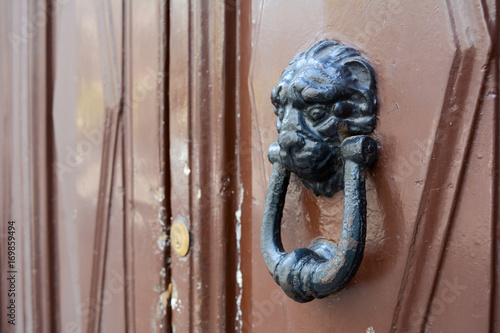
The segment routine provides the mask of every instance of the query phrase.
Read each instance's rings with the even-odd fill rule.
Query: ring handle
[[[354,276],[357,271],[362,260],[365,243],[366,229],[366,201],[364,169],[375,161],[377,154],[377,145],[375,140],[368,136],[360,135],[346,138],[340,145],[340,150],[343,161],[344,201],[343,224],[339,245],[324,238],[317,239],[309,248],[300,248],[287,253],[283,247],[281,239],[281,223],[286,194],[290,176],[290,172],[283,166],[275,155],[277,147],[270,146],[269,156],[273,165],[273,169],[265,203],[261,232],[261,248],[265,263],[270,273],[287,295],[296,301],[302,303],[310,301],[316,298],[323,298],[344,288]]]

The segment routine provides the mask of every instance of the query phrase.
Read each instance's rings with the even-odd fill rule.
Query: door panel
[[[1,332],[153,332],[168,331],[169,273],[166,266],[167,228],[169,213],[167,153],[165,103],[168,19],[166,1],[77,0],[73,1],[38,1],[1,2],[1,37],[7,37],[1,51],[2,119],[6,120],[3,128],[9,137],[2,146],[2,185],[2,221],[14,219],[19,227],[16,254],[19,264],[16,295],[17,309],[17,326],[7,324],[5,310],[1,311]],[[2,259],[2,309],[8,300],[5,290],[4,259]],[[2,222],[0,255],[6,259],[4,242],[7,224]]]
[[[174,213],[188,220],[193,236],[192,252],[184,259],[173,257],[172,271],[176,304],[189,305],[173,315],[173,325],[192,330],[199,328],[228,329],[220,320],[236,308],[236,330],[263,332],[323,331],[327,332],[420,331],[486,331],[494,324],[492,292],[495,238],[490,235],[494,227],[495,170],[494,143],[496,94],[487,91],[497,91],[496,68],[492,60],[492,33],[495,27],[496,3],[478,1],[462,2],[433,0],[416,3],[374,0],[362,2],[334,1],[261,1],[245,2],[219,1],[210,5],[195,1],[188,6],[172,3],[171,12],[172,53],[170,89],[171,125],[171,167],[178,175],[172,183],[172,198],[176,194]],[[281,73],[295,55],[323,38],[337,40],[361,51],[376,69],[379,105],[377,126],[373,135],[380,144],[379,160],[367,175],[368,219],[367,240],[363,262],[353,281],[342,291],[325,299],[299,305],[286,297],[267,272],[260,253],[260,224],[272,165],[267,160],[267,148],[277,139],[276,122],[269,96]],[[292,174],[285,207],[282,230],[285,250],[306,247],[319,236],[339,240],[342,219],[342,192],[331,198],[316,197]],[[217,125],[229,116],[227,104],[219,103],[221,95],[226,99],[235,93],[236,136],[219,137]],[[224,170],[232,162],[219,153],[228,147],[235,147],[238,156],[235,172],[227,174]],[[227,281],[236,276],[237,285],[221,289],[212,279]],[[224,195],[228,195],[237,205],[221,206]],[[220,241],[236,239],[226,244],[226,254],[218,249]],[[214,257],[222,261],[235,260],[236,265],[221,266]],[[233,77],[235,90],[223,84]],[[233,45],[228,30],[237,36]],[[229,210],[227,214],[217,213],[219,209]],[[230,187],[223,186],[226,175]],[[225,58],[225,66],[217,63]]]
[[[122,157],[114,158],[118,120],[121,75],[119,71],[122,62],[116,48],[121,46],[121,30],[111,24],[122,19],[117,13],[122,11],[121,5],[114,13],[114,21],[103,14],[96,16],[96,7],[103,4],[96,2],[70,2],[61,7],[57,17],[56,29],[58,42],[55,51],[56,58],[54,98],[54,127],[57,156],[58,193],[64,194],[59,199],[59,220],[68,222],[58,224],[58,242],[61,252],[60,264],[62,328],[72,330],[76,328],[85,329],[100,321],[97,300],[102,298],[106,244],[110,238],[113,244],[116,237],[121,237],[123,233],[109,233],[108,217],[112,207],[123,209],[121,201],[113,202],[113,178],[115,169],[121,175],[121,169],[114,168],[114,163]],[[108,253],[114,253],[116,249],[110,248]],[[101,35],[102,39],[94,38]]]
[[[180,332],[195,331],[209,332],[238,330],[241,326],[237,304],[241,297],[241,287],[237,281],[238,264],[241,258],[237,242],[238,222],[237,212],[242,195],[239,184],[237,152],[239,147],[239,112],[237,106],[237,87],[235,72],[237,61],[237,14],[235,3],[231,1],[195,1],[188,3],[174,0],[171,4],[170,49],[174,50],[170,55],[169,107],[170,127],[170,142],[172,217],[184,220],[189,228],[192,240],[189,255],[181,258],[172,251],[172,329]]]
[[[53,283],[56,261],[54,255],[55,251],[51,245],[55,238],[53,224],[54,208],[50,194],[53,190],[52,156],[51,146],[53,142],[52,129],[46,115],[50,113],[52,102],[51,91],[53,87],[50,79],[52,72],[52,61],[47,49],[51,39],[51,25],[41,17],[42,29],[32,29],[33,14],[47,12],[47,4],[43,1],[16,2],[7,1],[0,3],[0,33],[2,37],[0,52],[1,93],[0,102],[2,109],[2,140],[0,172],[2,176],[0,197],[2,221],[0,229],[0,265],[3,269],[0,273],[0,323],[1,331],[15,330],[22,332],[31,330],[50,331],[55,327],[55,310],[53,306],[56,299]],[[15,326],[9,323],[7,304],[14,299],[7,275],[7,244],[8,236],[13,236],[15,243],[15,295],[16,309]],[[14,235],[8,233],[8,221],[15,221],[15,230]]]
[[[159,332],[168,331],[168,292],[169,276],[166,254],[168,250],[167,229],[170,217],[168,157],[166,102],[167,76],[166,70],[168,47],[166,34],[168,26],[166,1],[150,0],[146,1],[126,1],[125,6],[125,18],[127,22],[124,26],[126,49],[125,54],[129,55],[124,72],[126,76],[124,82],[124,110],[129,111],[124,113],[124,146],[126,150],[127,176],[125,180],[127,225],[129,237],[125,245],[128,261],[126,267],[131,270],[126,274],[133,276],[133,283],[129,287],[130,300],[132,301],[127,310],[127,317],[136,332]]]
[[[276,329],[276,315],[284,320],[279,329],[285,331],[300,327],[315,327],[337,331],[365,331],[369,328],[384,331],[395,329],[413,331],[425,326],[432,290],[440,285],[434,281],[442,260],[441,255],[453,221],[457,192],[462,187],[459,178],[462,172],[485,74],[479,70],[488,64],[490,42],[481,5],[463,8],[461,4],[436,1],[416,4],[372,1],[362,6],[345,2],[324,2],[309,6],[284,5],[278,2],[264,3],[259,10],[251,79],[255,100],[254,142],[258,142],[263,153],[276,138],[274,113],[263,111],[270,108],[268,95],[280,74],[295,54],[322,39],[338,40],[353,46],[365,53],[378,73],[378,93],[380,104],[375,137],[381,146],[379,160],[370,174],[368,185],[368,220],[367,241],[364,260],[355,278],[347,288],[334,296],[307,304],[297,304],[288,299],[267,318],[253,323],[264,331]],[[333,199],[314,198],[297,178],[292,177],[292,187],[288,193],[283,228],[285,249],[308,246],[319,235],[338,240],[341,222],[340,207],[340,194]],[[252,165],[255,197],[264,198],[271,167],[262,153],[261,160]],[[256,298],[265,301],[275,286],[271,280],[257,280],[254,276]],[[251,272],[266,277],[266,271],[261,262],[255,261]],[[253,221],[259,220],[263,206],[254,209]],[[278,29],[288,32],[284,38],[275,33]],[[252,252],[258,252],[260,244],[256,240]],[[489,305],[480,311],[488,318]],[[270,45],[279,44],[280,48],[269,52]],[[491,215],[481,213],[482,219],[491,220]],[[258,234],[260,226],[254,225],[253,233]],[[460,277],[467,284],[475,279]],[[484,184],[490,186],[491,179]]]
[[[73,156],[66,151],[76,151],[80,160],[66,172],[59,171],[59,193],[60,221],[74,221],[70,223],[59,223],[61,299],[61,328],[93,331],[154,331],[166,326],[166,308],[164,304],[167,290],[167,273],[164,261],[166,222],[169,214],[165,191],[165,158],[164,89],[166,42],[163,38],[167,27],[165,3],[155,1],[75,1],[60,7],[57,18],[57,57],[54,117],[57,155],[59,166],[67,164]]]
[[[492,244],[496,240],[492,231],[494,227],[494,219],[483,218],[494,214],[494,206],[492,202],[494,187],[493,183],[484,184],[484,177],[491,174],[491,166],[494,162],[494,153],[492,145],[494,132],[494,113],[485,110],[493,110],[493,98],[488,97],[488,88],[483,91],[483,105],[479,109],[485,111],[479,113],[474,124],[470,152],[465,164],[456,205],[456,212],[449,229],[442,256],[440,268],[436,278],[437,289],[432,292],[429,312],[426,325],[433,332],[448,331],[451,322],[456,321],[457,329],[464,332],[470,331],[483,332],[489,331],[490,325],[489,319],[495,309],[491,307],[492,298],[485,296],[490,294],[494,283],[491,271],[493,252]],[[490,87],[493,76],[489,76],[487,86]]]

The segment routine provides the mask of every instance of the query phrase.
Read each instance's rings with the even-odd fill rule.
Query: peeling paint
[[[177,307],[177,301],[178,301],[177,297],[172,296],[171,301],[171,306],[172,310],[175,310]],[[179,302],[180,304],[180,299]]]
[[[165,189],[164,187],[160,187],[155,191],[154,196],[154,197],[158,202],[162,202],[165,198]]]
[[[159,208],[158,215],[158,221],[162,227],[166,228],[165,220],[167,219],[166,214],[166,208],[162,206],[162,207]]]
[[[178,298],[178,295],[177,290],[173,284],[172,286],[172,290],[170,303],[172,311],[176,311],[180,314],[182,310],[184,306],[183,306],[180,298]]]
[[[236,324],[235,331],[242,331],[242,312],[241,308],[242,294],[243,282],[241,268],[241,217],[242,213],[241,209],[243,201],[244,195],[244,191],[243,186],[240,190],[240,200],[238,209],[235,213],[236,221],[235,231],[236,235],[237,259],[236,281],[237,281],[238,290],[236,298],[237,311],[236,316]]]
[[[172,292],[172,284],[170,283],[166,291],[163,292],[159,295],[159,299],[157,307],[157,318],[160,318],[166,315],[167,305]]]
[[[163,232],[159,237],[157,241],[158,246],[161,251],[164,251],[165,247],[167,243],[168,236],[167,234]]]
[[[186,176],[188,176],[191,172],[190,168],[188,166],[186,162],[184,165],[184,167],[183,171]]]

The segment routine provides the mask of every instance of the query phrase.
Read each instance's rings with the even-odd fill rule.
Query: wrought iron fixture
[[[368,135],[375,127],[377,107],[374,72],[371,65],[354,49],[334,41],[319,41],[308,50],[297,55],[283,72],[279,82],[272,92],[271,99],[277,119],[278,140],[269,147],[268,156],[273,168],[266,199],[261,231],[261,250],[268,270],[288,296],[299,302],[307,302],[317,298],[323,298],[345,287],[354,276],[362,261],[366,231],[366,204],[364,168],[374,163],[377,155],[377,142]],[[309,248],[302,248],[286,253],[281,242],[281,220],[290,173],[295,173],[307,187],[317,195],[331,196],[339,190],[344,189],[344,207],[342,233],[339,244],[324,238],[317,239]]]

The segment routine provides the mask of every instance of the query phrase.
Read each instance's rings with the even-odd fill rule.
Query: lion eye
[[[352,114],[353,108],[352,104],[346,101],[336,103],[333,107],[333,112],[337,117],[344,118]]]
[[[320,108],[313,108],[308,112],[309,118],[313,121],[318,121],[322,119],[325,115],[326,114],[325,110],[324,110]]]

